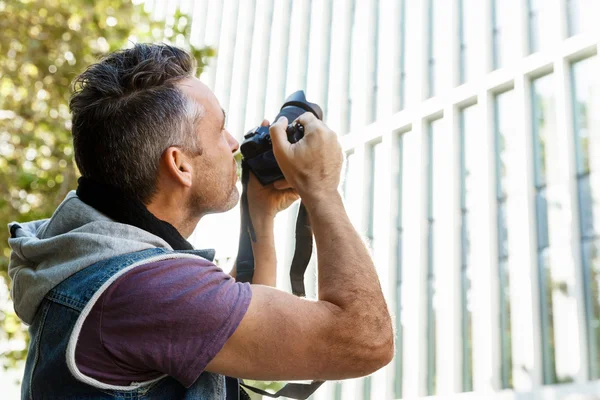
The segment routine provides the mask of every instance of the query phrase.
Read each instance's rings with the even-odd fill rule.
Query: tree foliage
[[[147,42],[165,41],[186,48],[198,59],[199,73],[209,57],[215,54],[212,48],[195,48],[188,43],[191,27],[190,18],[178,11],[165,20],[155,21],[138,5],[126,0],[0,0],[0,304],[0,328],[0,357],[5,368],[14,367],[23,362],[27,347],[26,331],[12,310],[12,304],[8,304],[8,280],[7,269],[10,250],[7,243],[9,233],[5,226],[12,221],[27,221],[49,217],[68,192],[76,187],[77,170],[74,164],[71,134],[71,119],[68,106],[73,78],[105,53],[142,41]]]

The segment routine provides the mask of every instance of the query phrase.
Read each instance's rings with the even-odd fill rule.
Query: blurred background
[[[68,104],[71,80],[101,54],[140,41],[166,41],[191,50],[200,62],[200,78],[213,89],[228,115],[228,130],[238,138],[265,118],[273,120],[286,96],[300,88],[323,109],[326,122],[339,134],[347,159],[342,186],[347,210],[372,251],[396,329],[396,357],[390,365],[367,378],[325,383],[313,399],[593,399],[600,393],[600,157],[600,89],[600,3],[596,0],[219,0],[95,0],[0,0],[0,225],[49,216],[68,191],[75,188],[77,173],[73,161]],[[7,229],[0,228],[0,389],[3,398],[16,398],[27,345],[26,330],[13,313],[9,295]],[[197,247],[215,247],[220,265],[228,271],[237,252],[239,209],[205,218],[189,240]],[[288,272],[294,249],[293,231],[298,204],[276,218],[280,288],[289,291]],[[306,278],[308,297],[316,297],[315,256]]]

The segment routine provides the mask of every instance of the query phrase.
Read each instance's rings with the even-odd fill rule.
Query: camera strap
[[[247,190],[250,177],[250,169],[246,161],[242,159],[242,181],[241,210],[241,225],[238,255],[236,261],[236,279],[240,282],[252,282],[254,271],[254,257],[252,247],[252,242],[256,242],[256,237],[249,213]],[[305,206],[301,203],[299,209],[296,227],[296,247],[290,270],[290,279],[293,294],[300,297],[305,297],[304,275],[311,257],[313,245],[312,230],[308,213]],[[305,400],[322,385],[323,381],[314,381],[310,384],[294,383],[289,383],[276,393],[272,394],[261,389],[246,385],[242,381],[240,385],[259,394],[274,398],[282,396],[294,399]]]

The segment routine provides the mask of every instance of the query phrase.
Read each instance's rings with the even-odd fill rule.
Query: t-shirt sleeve
[[[237,328],[248,308],[251,298],[251,291],[249,283],[239,283],[215,265],[205,260],[191,260],[187,258],[165,260],[137,267],[115,281],[102,297],[100,333],[103,346],[117,364],[129,370],[136,369],[143,371],[154,370],[170,375],[187,387],[191,386]]]

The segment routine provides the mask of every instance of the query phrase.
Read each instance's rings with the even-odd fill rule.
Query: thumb
[[[269,130],[272,141],[273,149],[276,159],[279,154],[288,154],[291,144],[287,137],[286,129],[288,125],[287,117],[282,116],[275,122],[277,123],[272,124]]]

